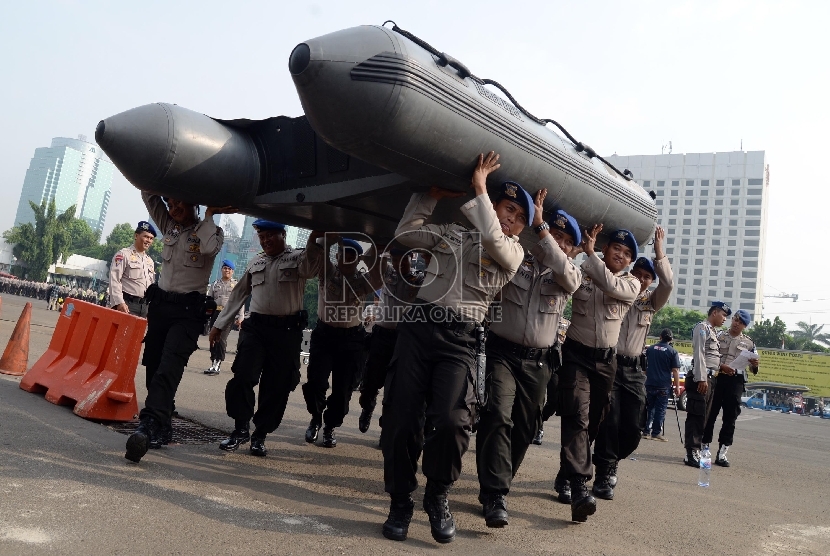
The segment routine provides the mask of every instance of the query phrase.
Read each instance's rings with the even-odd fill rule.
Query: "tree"
[[[706,314],[693,310],[685,310],[678,308],[669,306],[665,306],[653,316],[650,335],[658,335],[662,329],[667,328],[671,330],[675,338],[679,340],[686,340],[691,339],[693,330],[696,324],[707,319]]]
[[[74,219],[75,209],[74,204],[58,216],[54,199],[47,204],[46,199],[39,205],[29,202],[35,217],[35,224],[22,224],[4,232],[3,237],[10,243],[16,244],[12,253],[28,267],[27,277],[31,280],[44,282],[47,278],[49,267],[58,261],[59,256],[67,249],[70,240],[69,223]]]
[[[786,325],[778,316],[772,322],[768,319],[761,321],[757,321],[750,329],[746,330],[746,334],[751,338],[758,347],[773,348],[782,348],[789,337],[786,331]]]
[[[797,323],[798,330],[789,332],[796,341],[800,341],[806,344],[814,344],[818,342],[826,344],[830,344],[830,334],[824,333],[821,332],[824,326],[825,325],[813,325],[802,321]]]
[[[74,217],[67,227],[70,241],[66,250],[63,254],[64,260],[70,256],[76,254],[95,258],[99,258],[100,252],[100,232],[92,229],[85,220]]]

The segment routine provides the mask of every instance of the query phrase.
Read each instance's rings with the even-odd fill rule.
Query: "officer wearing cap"
[[[479,498],[487,527],[504,527],[508,522],[505,497],[533,438],[540,427],[547,386],[552,372],[551,348],[556,342],[560,317],[569,297],[580,286],[581,274],[568,255],[581,241],[581,234],[575,220],[563,210],[556,210],[549,224],[543,220],[543,203],[548,191],[542,188],[535,194],[533,229],[541,240],[533,246],[515,275],[501,292],[500,318],[494,318],[487,337],[486,350],[486,385],[487,401],[483,409],[476,437],[476,458],[480,488]],[[558,351],[554,356],[558,365]]]
[[[363,363],[365,331],[362,326],[362,300],[382,284],[381,269],[374,244],[365,256],[362,246],[355,240],[341,238],[338,234],[311,234],[309,241],[309,255],[319,262],[318,319],[310,339],[307,381],[301,388],[311,419],[305,435],[306,442],[315,443],[323,426],[323,447],[334,448],[337,443],[335,429],[341,425],[349,410],[349,404]],[[328,258],[329,242],[337,243],[336,265]],[[358,264],[363,260],[370,272],[364,273],[358,270]],[[331,377],[331,393],[326,397],[329,385]],[[320,246],[317,241],[321,236],[323,240]]]
[[[715,423],[719,412],[723,409],[722,424],[718,438],[719,449],[714,463],[724,467],[730,466],[727,456],[728,449],[733,443],[736,419],[740,414],[740,401],[745,389],[745,384],[748,380],[747,372],[758,373],[758,360],[751,361],[747,368],[732,368],[731,363],[745,350],[757,354],[756,346],[752,340],[743,333],[751,320],[749,313],[742,309],[735,312],[728,330],[718,332],[720,352],[720,371],[715,380],[714,390],[705,423],[702,441],[704,445],[712,442]]]
[[[110,305],[113,309],[145,318],[147,317],[148,304],[144,297],[145,291],[155,280],[155,274],[154,263],[147,253],[157,234],[155,228],[148,222],[142,221],[136,226],[134,244],[117,251],[110,265],[109,286]]]
[[[172,436],[172,415],[175,395],[189,357],[197,348],[197,340],[216,303],[204,294],[215,259],[223,244],[223,230],[212,221],[215,214],[234,213],[237,209],[230,207],[207,207],[203,221],[198,218],[198,206],[167,197],[166,202],[158,195],[142,191],[142,198],[153,221],[157,223],[163,235],[162,265],[158,283],[150,286],[145,294],[150,303],[148,311],[148,325],[142,362],[145,366],[148,393],[140,417],[141,421],[135,432],[128,438],[125,457],[137,464],[150,448],[157,448],[167,443]]]
[[[630,308],[640,293],[641,285],[639,280],[623,270],[637,258],[638,247],[632,233],[627,230],[618,230],[610,234],[608,242],[602,249],[603,259],[599,258],[594,250],[597,237],[603,226],[598,224],[583,235],[582,249],[588,256],[581,266],[582,282],[573,296],[572,318],[562,350],[564,362],[559,374],[559,392],[558,411],[561,417],[561,439],[560,472],[554,484],[555,489],[563,496],[568,486],[571,493],[571,516],[573,521],[582,522],[596,511],[596,500],[587,490],[585,483],[592,477],[591,446],[597,435],[600,424],[608,410],[609,400],[617,369],[616,349],[623,321]]]
[[[685,378],[685,390],[687,398],[685,429],[685,442],[686,454],[684,464],[693,467],[699,467],[701,446],[707,412],[712,396],[716,377],[721,366],[721,355],[717,329],[722,326],[726,318],[732,314],[731,307],[722,301],[714,301],[708,311],[707,320],[697,324],[692,332],[693,354],[693,367]]]
[[[224,259],[220,270],[221,277],[208,286],[207,295],[215,300],[217,306],[208,323],[208,331],[212,328],[226,305],[232,291],[238,282],[232,278],[236,266],[230,259]],[[211,367],[203,372],[207,375],[212,376],[220,374],[220,366],[226,355],[227,339],[232,327],[228,326],[223,329],[219,339],[211,345]],[[239,309],[234,324],[240,324],[244,317],[244,306]]]
[[[401,320],[403,312],[414,300],[423,281],[425,275],[411,267],[412,253],[400,248],[393,248],[385,253],[391,256],[382,258],[382,276],[383,284],[372,330],[369,353],[360,390],[359,403],[362,409],[359,421],[359,430],[364,433],[369,429],[378,394],[384,384],[388,366],[392,358],[397,338],[397,324]]]
[[[448,489],[460,477],[462,457],[469,445],[474,399],[471,370],[476,368],[477,329],[484,320],[490,304],[502,287],[512,279],[524,259],[524,252],[516,237],[534,216],[534,201],[518,183],[508,181],[502,185],[500,198],[494,203],[487,194],[486,177],[499,168],[497,154],[480,155],[472,177],[472,187],[477,197],[461,206],[461,210],[474,226],[472,231],[459,224],[426,224],[438,201],[463,194],[433,187],[429,193],[413,193],[396,231],[396,240],[405,246],[430,250],[431,259],[418,297],[398,326],[398,339],[384,388],[381,441],[384,459],[385,490],[391,495],[390,511],[383,527],[383,535],[393,540],[405,540],[414,508],[411,494],[417,487],[417,463],[423,450],[422,469],[427,481],[422,505],[429,518],[433,538],[444,544],[455,538],[455,525],[447,500]],[[428,425],[424,431],[424,443],[420,442],[425,417]]]
[[[623,320],[617,345],[617,367],[611,394],[611,404],[607,415],[600,425],[593,454],[593,462],[596,468],[595,479],[592,489],[594,495],[607,500],[612,500],[616,483],[618,462],[627,458],[639,445],[645,408],[645,369],[642,361],[646,338],[654,314],[668,302],[673,286],[673,274],[664,250],[665,231],[658,225],[654,238],[655,261],[643,257],[637,258],[630,273],[640,282],[639,294]],[[654,290],[648,289],[656,278],[660,280]]]
[[[253,224],[263,251],[256,255],[248,264],[241,278],[230,294],[225,307],[210,332],[210,342],[213,347],[231,326],[235,315],[244,308],[246,300],[250,297],[250,314],[240,331],[237,353],[231,368],[233,375],[225,388],[226,413],[235,421],[235,427],[230,437],[220,443],[220,450],[234,451],[250,440],[250,454],[261,457],[266,456],[265,437],[280,425],[290,394],[300,382],[300,356],[302,332],[308,323],[308,316],[303,306],[306,279],[316,276],[322,259],[309,249],[294,249],[285,243],[285,226],[279,223],[258,219]],[[255,395],[254,388],[258,383],[259,387],[258,406],[255,413]],[[251,418],[256,428],[253,434],[249,433]]]

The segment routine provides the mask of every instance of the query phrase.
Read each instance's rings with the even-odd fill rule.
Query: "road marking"
[[[785,524],[770,527],[771,537],[764,541],[761,546],[762,550],[761,554],[777,555],[790,553],[813,554],[824,554],[826,545],[830,542],[830,527],[798,524]]]
[[[0,529],[0,539],[16,541],[31,544],[43,544],[48,543],[52,540],[50,536],[42,530],[37,528],[15,527],[4,527]]]
[[[749,421],[757,419],[761,419],[764,417],[760,416],[749,416],[747,417],[739,417],[738,416],[737,421],[741,422],[745,421]]]

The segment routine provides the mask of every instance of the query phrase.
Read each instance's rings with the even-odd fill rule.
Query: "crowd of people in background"
[[[65,298],[72,298],[100,305],[106,306],[107,296],[105,290],[96,288],[40,282],[15,278],[1,277],[0,282],[0,292],[40,300],[47,301],[49,310],[61,310]]]

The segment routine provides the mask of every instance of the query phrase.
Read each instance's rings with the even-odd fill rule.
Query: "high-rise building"
[[[288,225],[290,226],[286,226],[286,243],[294,248],[305,248],[307,242],[311,232],[310,230]]]
[[[730,304],[733,309],[745,309],[754,317],[761,314],[762,304],[769,175],[764,151],[621,156],[613,155],[606,159],[620,170],[627,168],[633,172],[635,180],[647,191],[655,191],[659,224],[667,231],[666,252],[674,269],[675,285],[669,304],[681,308],[705,311],[713,300],[720,299]],[[643,256],[653,257],[653,245],[641,246]]]
[[[50,147],[37,148],[26,173],[14,224],[34,223],[34,215],[28,201],[40,205],[44,200],[48,203],[54,198],[58,214],[62,213],[72,205],[76,206],[75,216],[86,221],[93,230],[102,231],[104,226],[110,197],[114,170],[114,166],[96,144],[88,142],[85,136],[79,135],[78,139],[54,138]]]

